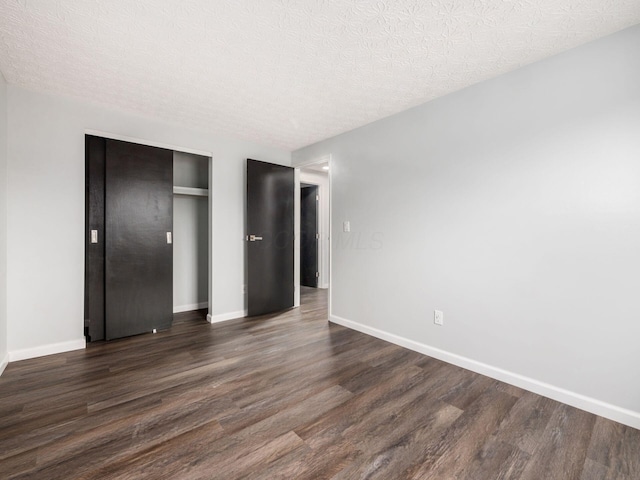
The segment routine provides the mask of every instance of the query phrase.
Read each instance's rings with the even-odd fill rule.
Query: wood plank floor
[[[640,431],[604,419],[348,329],[326,322],[326,291],[305,288],[302,307],[282,314],[208,325],[202,312],[179,314],[170,331],[90,345],[88,349],[10,364],[0,379],[0,478],[51,479],[330,479],[443,479],[630,480],[640,478]]]

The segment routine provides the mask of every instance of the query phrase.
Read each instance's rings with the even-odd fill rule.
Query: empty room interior
[[[640,478],[640,4],[639,0],[378,0],[243,0],[139,1],[3,0],[0,4],[0,479],[392,479],[635,480]]]

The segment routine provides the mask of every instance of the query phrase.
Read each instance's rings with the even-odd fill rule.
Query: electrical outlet
[[[434,324],[442,326],[444,321],[444,316],[443,312],[438,310],[434,310]]]
[[[351,230],[350,225],[350,221],[343,221],[343,232],[350,232]]]

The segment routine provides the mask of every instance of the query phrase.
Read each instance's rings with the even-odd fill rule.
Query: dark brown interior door
[[[247,163],[247,241],[248,277],[247,281],[248,315],[253,316],[280,311],[292,307],[294,302],[294,168],[287,167],[249,159]]]
[[[318,186],[306,186],[300,189],[301,202],[300,219],[300,281],[301,285],[317,288],[319,275],[318,266]]]
[[[172,322],[173,254],[172,244],[173,186],[173,151],[114,140],[106,140],[105,193],[105,330],[107,340],[169,328]]]

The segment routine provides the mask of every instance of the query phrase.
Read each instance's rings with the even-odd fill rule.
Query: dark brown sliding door
[[[98,231],[97,243],[91,242],[91,232],[95,225],[88,221],[87,282],[89,320],[88,324],[91,340],[101,340],[99,288],[104,288],[103,338],[108,340],[170,327],[172,320],[172,289],[173,251],[172,247],[173,183],[173,151],[114,140],[87,138],[88,154],[100,158],[100,141],[104,146],[104,182],[103,186],[104,220],[103,231]],[[89,174],[93,171],[96,182],[100,161],[88,160]],[[102,285],[100,279],[99,250],[104,252],[104,275]],[[88,198],[99,197],[99,193],[88,193]],[[91,151],[92,141],[97,146]],[[90,212],[88,218],[95,217]],[[98,300],[92,301],[92,295]]]

